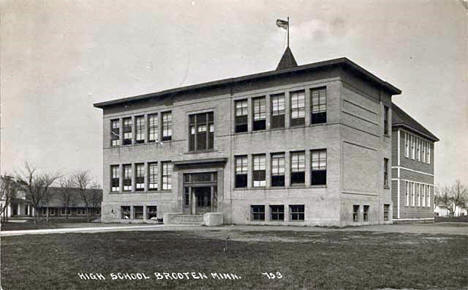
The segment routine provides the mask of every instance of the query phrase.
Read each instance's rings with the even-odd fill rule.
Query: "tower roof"
[[[283,55],[276,69],[276,70],[280,70],[290,68],[296,67],[298,66],[296,61],[289,47],[290,46],[288,46],[283,54]]]

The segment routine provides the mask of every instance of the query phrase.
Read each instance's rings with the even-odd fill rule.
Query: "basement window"
[[[157,207],[155,206],[147,206],[147,219],[149,220],[153,219],[153,220],[157,219]]]
[[[134,206],[134,218],[137,219],[143,219],[144,216],[143,211],[143,206]]]
[[[130,219],[130,206],[121,206],[121,219]]]
[[[265,97],[259,97],[261,98],[256,98],[252,99],[253,111],[253,119],[252,130],[254,131],[261,130],[265,130],[266,128],[266,104]]]
[[[265,206],[263,205],[252,205],[251,208],[252,220],[257,221],[264,221],[265,219]]]
[[[363,208],[363,220],[364,222],[368,222],[369,220],[369,205],[364,205]]]
[[[360,205],[353,205],[353,222],[359,222],[359,215]]]
[[[293,221],[304,221],[305,217],[305,206],[303,205],[291,205],[289,206],[290,216],[290,220]]]
[[[284,221],[284,205],[272,205],[270,206],[271,214],[271,220],[274,221]]]

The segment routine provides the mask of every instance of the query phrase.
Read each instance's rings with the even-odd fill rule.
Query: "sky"
[[[290,17],[290,46],[299,65],[341,57],[346,57],[402,90],[402,94],[393,97],[393,101],[442,140],[435,145],[435,184],[448,185],[459,179],[468,185],[468,64],[467,3],[460,0],[420,0],[290,1],[133,1],[121,0],[77,1],[1,0],[0,46],[1,148],[1,173],[12,173],[21,169],[26,161],[45,172],[59,172],[64,175],[86,169],[102,185],[102,110],[92,107],[93,103],[203,82],[274,70],[286,46],[286,32],[275,25],[276,19]]]

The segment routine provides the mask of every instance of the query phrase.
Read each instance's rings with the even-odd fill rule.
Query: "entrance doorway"
[[[184,174],[184,191],[183,210],[184,214],[194,214],[198,215],[217,210],[217,184],[216,177],[217,175],[214,171],[209,173],[196,173]]]

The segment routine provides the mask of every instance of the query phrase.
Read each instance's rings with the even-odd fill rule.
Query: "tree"
[[[34,217],[35,223],[37,223],[38,215],[38,211],[41,205],[45,203],[47,208],[47,222],[49,210],[48,206],[49,196],[49,187],[59,178],[59,174],[42,173],[38,173],[36,168],[30,166],[26,161],[25,165],[25,169],[17,175],[17,181],[19,186],[25,193],[26,201],[29,202],[34,209]]]
[[[452,216],[455,214],[456,208],[464,208],[468,200],[468,189],[459,181],[461,180],[456,180],[455,184],[450,186],[445,186],[440,189],[437,193],[435,200],[436,204],[444,207],[448,210],[450,215]]]
[[[0,201],[1,199],[0,215],[5,221],[8,217],[6,212],[13,199],[17,197],[18,185],[14,179],[14,178],[8,175],[5,174],[0,176]]]
[[[89,192],[89,197],[90,205],[94,208],[100,207],[103,198],[101,186],[97,184],[95,184],[91,186],[91,190]]]
[[[79,193],[81,199],[85,205],[85,207],[87,219],[89,222],[89,212],[90,198],[88,192],[90,188],[92,183],[92,179],[89,173],[89,171],[85,170],[84,171],[80,171],[72,175],[72,178],[74,186],[78,189]]]
[[[72,189],[74,185],[72,177],[61,177],[59,181],[59,197],[61,200],[65,209],[65,213],[66,219],[68,219],[69,213],[69,209],[71,202],[73,193]]]

